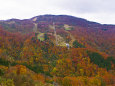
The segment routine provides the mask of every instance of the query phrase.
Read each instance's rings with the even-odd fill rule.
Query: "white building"
[[[66,43],[67,48],[69,49],[69,45],[70,44]]]

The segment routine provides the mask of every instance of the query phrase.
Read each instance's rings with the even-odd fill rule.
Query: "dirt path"
[[[57,40],[58,46],[66,46],[66,42],[63,37],[62,37],[59,35],[57,35]],[[73,46],[73,42],[76,40],[74,36],[72,36],[72,34],[68,31],[66,31],[69,35],[71,39],[71,41],[69,43],[71,47]]]
[[[70,32],[65,30],[70,36],[71,38],[71,40],[69,44],[71,45],[69,46],[73,46],[73,42],[76,40],[74,36],[72,36]]]
[[[39,32],[37,30],[37,24],[35,22],[34,25],[33,32],[37,32],[35,33]]]

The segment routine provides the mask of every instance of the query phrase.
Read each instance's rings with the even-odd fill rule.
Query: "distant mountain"
[[[72,26],[76,26],[88,28],[100,28],[104,30],[110,28],[115,28],[115,25],[110,25],[97,23],[95,22],[89,21],[85,19],[75,17],[66,15],[39,15],[41,16],[37,16],[30,19],[18,20],[20,19],[14,19],[4,20],[0,21],[0,24],[5,28],[3,29],[7,29],[9,27],[20,30],[24,29],[33,28],[34,26],[33,22],[34,23],[40,24],[45,26],[44,27],[49,25],[53,25],[52,24],[54,21],[56,25],[62,25],[66,24]]]
[[[8,20],[0,21],[0,25],[6,30],[12,32],[20,32],[26,34],[24,33],[39,32],[46,33],[46,32],[50,34],[51,33],[53,33],[53,30],[51,29],[54,21],[57,33],[60,37],[59,37],[60,39],[58,40],[64,40],[65,42],[65,38],[63,38],[68,36],[66,35],[70,35],[74,37],[74,39],[78,40],[79,42],[83,44],[87,47],[93,49],[95,49],[99,51],[104,52],[109,55],[115,56],[115,25],[99,24],[101,23],[92,22],[85,19],[75,17],[66,15],[39,15],[41,16],[36,16],[30,19],[18,20],[20,19],[12,19]]]

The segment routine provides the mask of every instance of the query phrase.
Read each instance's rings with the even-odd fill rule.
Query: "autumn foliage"
[[[0,22],[1,26],[0,27],[0,86],[114,86],[115,84],[115,69],[114,48],[114,34],[112,31],[114,27],[110,26],[100,26],[100,25],[88,22],[92,26],[88,26],[87,22],[82,23],[85,20],[75,19],[72,17],[67,18],[69,17],[66,16],[62,18],[62,16],[59,16],[55,18],[55,16],[48,16],[48,15],[45,17],[41,17],[37,19],[34,23],[38,23],[39,31],[42,31],[36,34],[40,34],[41,32],[45,33],[44,37],[44,41],[39,40],[36,35],[34,31],[33,33],[30,29],[34,27],[33,22],[34,21],[28,20],[10,20],[15,22],[16,23],[7,21],[3,23]],[[63,38],[66,42],[70,43],[70,47],[69,49],[65,46],[60,46],[55,44],[55,37],[53,31],[49,26],[50,25],[51,27],[52,23],[52,19],[57,22],[55,23],[57,30],[57,35],[58,35]],[[72,26],[72,30],[67,31],[63,28],[64,24],[68,24],[68,25]],[[97,31],[96,29],[92,29],[95,25],[98,26]],[[107,36],[111,34],[111,38]],[[79,23],[75,23],[76,20]],[[42,22],[37,22],[40,21]],[[14,23],[13,25],[11,24]]]

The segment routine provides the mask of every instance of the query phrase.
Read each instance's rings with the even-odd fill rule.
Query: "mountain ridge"
[[[43,17],[44,16],[49,17],[54,16],[54,17],[58,16],[65,17],[63,16],[70,17],[71,17],[83,20],[89,22],[98,24],[103,25],[113,25],[111,26],[115,25],[115,24],[103,24],[93,21],[91,21],[87,19],[83,18],[70,15],[54,15],[50,14],[52,15],[48,14],[44,14],[46,15],[40,15],[29,18],[24,19],[14,18],[4,20],[0,20],[0,21],[4,21],[2,22],[6,21],[17,20],[22,21],[26,20],[30,20],[36,17]]]
[[[3,21],[0,21],[0,24],[3,28],[4,29],[14,33],[16,32],[25,33],[23,34],[34,32],[36,32],[33,30],[36,22],[36,31],[42,33],[40,32],[44,33],[48,32],[49,34],[53,34],[53,30],[50,28],[52,28],[53,22],[55,22],[55,26],[59,37],[60,35],[62,40],[62,36],[65,40],[65,36],[70,35],[66,32],[69,31],[69,33],[73,35],[75,39],[84,44],[87,46],[90,46],[102,52],[105,52],[106,49],[107,54],[115,56],[114,51],[115,41],[114,43],[115,37],[115,25],[106,24],[102,24],[95,22],[88,21],[88,20],[76,17],[67,15],[39,15],[41,16],[36,16],[29,19],[22,19],[24,20],[16,19],[11,19]]]

